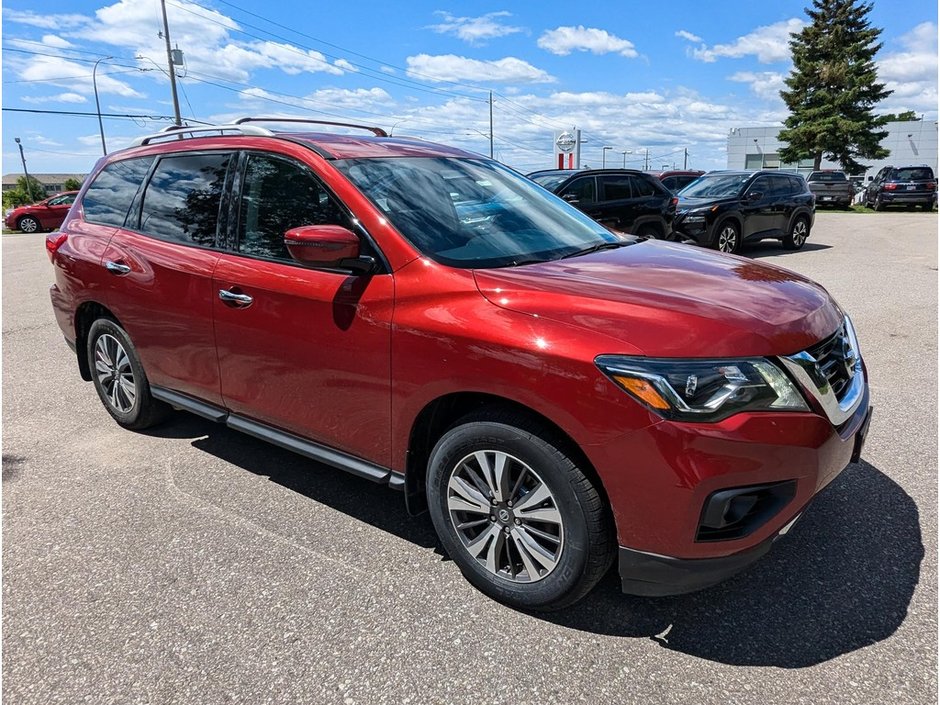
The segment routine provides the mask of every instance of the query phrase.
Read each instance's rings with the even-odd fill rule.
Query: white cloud
[[[716,44],[710,47],[704,44],[697,48],[690,48],[690,53],[693,58],[709,63],[714,62],[719,58],[741,58],[754,55],[760,63],[769,63],[787,61],[790,57],[789,41],[791,33],[800,31],[806,24],[802,19],[792,18],[769,25],[759,27],[727,44]]]
[[[478,60],[450,54],[446,55],[436,55],[421,54],[407,57],[407,72],[410,78],[434,82],[459,81],[475,81],[491,83],[547,83],[554,82],[555,78],[525,61],[514,57],[507,57],[497,60]]]
[[[441,17],[441,23],[427,27],[435,32],[442,34],[451,34],[472,45],[484,44],[486,40],[500,37],[524,31],[523,28],[502,24],[499,20],[505,17],[510,17],[511,13],[506,11],[492,12],[476,17],[457,17],[446,11],[436,11],[435,14]]]
[[[543,33],[536,42],[539,47],[556,55],[567,55],[574,51],[588,51],[595,54],[617,53],[630,59],[639,56],[633,43],[601,29],[589,28],[579,25],[575,26],[561,26]]]
[[[5,21],[47,29],[63,30],[81,26],[89,22],[89,18],[79,14],[42,14],[27,10],[21,11],[4,8],[2,13]]]
[[[87,98],[80,94],[72,92],[65,92],[56,95],[46,96],[25,96],[22,98],[23,102],[35,104],[54,102],[58,102],[78,104],[87,102]]]
[[[902,36],[899,40],[903,50],[886,54],[877,62],[879,79],[885,83],[887,87],[895,92],[878,107],[888,111],[914,110],[920,112],[936,114],[938,102],[937,77],[938,73],[938,58],[937,25],[931,22],[924,22]]]
[[[45,34],[41,40],[42,44],[50,47],[63,49],[72,47],[74,45],[68,41],[57,35],[51,34]]]
[[[397,73],[396,69],[390,66],[385,65],[381,65],[383,66],[380,66],[380,71],[384,73],[393,75]]]
[[[748,84],[751,91],[761,99],[769,101],[781,101],[780,92],[785,86],[784,82],[785,74],[779,72],[767,71],[759,72],[741,71],[729,76],[727,80]]]
[[[34,56],[27,62],[17,62],[16,69],[20,78],[29,81],[41,81],[47,84],[67,88],[74,94],[80,90],[87,95],[93,93],[93,83],[90,67],[61,57],[43,56]],[[145,96],[125,82],[100,73],[97,77],[97,87],[100,94],[115,94],[127,97],[141,98]]]
[[[702,38],[686,30],[682,29],[675,32],[674,36],[684,39],[691,42],[698,43],[703,42]]]

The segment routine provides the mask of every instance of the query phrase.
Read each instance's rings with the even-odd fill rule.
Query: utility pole
[[[688,166],[688,149],[684,147],[684,153],[683,170],[687,170]]]
[[[647,148],[646,147],[645,154],[644,170],[647,171],[649,170],[649,149]]]
[[[25,157],[23,148],[19,137],[15,137],[15,141],[18,146],[21,158],[27,189],[27,193],[31,203],[34,201],[31,188],[30,178],[27,170]]]
[[[176,84],[176,75],[173,61],[166,9],[165,0],[160,0],[164,30],[163,34],[165,41],[171,88],[176,126],[181,126],[182,124]]]
[[[493,121],[493,94],[491,90],[489,93],[489,134],[490,156],[491,160],[494,156],[494,144]]]

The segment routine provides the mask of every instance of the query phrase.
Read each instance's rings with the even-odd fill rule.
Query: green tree
[[[909,121],[920,121],[922,118],[918,116],[916,112],[912,110],[908,110],[900,113],[889,113],[881,116],[886,122]]]
[[[866,167],[855,159],[878,159],[887,157],[889,152],[879,144],[888,132],[880,129],[888,120],[873,114],[874,107],[892,92],[878,82],[874,57],[882,45],[877,41],[882,29],[873,28],[867,18],[873,4],[850,0],[813,0],[813,6],[805,10],[811,22],[799,32],[791,34],[790,45],[794,67],[785,81],[786,87],[780,94],[790,111],[778,138],[788,146],[780,151],[781,161],[791,163],[810,158],[814,159],[814,169],[819,169],[823,156],[838,163],[849,173],[861,173]]]
[[[69,177],[71,178],[66,179],[63,185],[63,190],[68,191],[76,191],[80,189],[82,184],[82,181],[73,177]]]
[[[25,176],[21,176],[17,180],[15,188],[3,192],[2,201],[4,208],[9,208],[36,202],[46,198],[47,194],[45,188],[35,177],[29,176],[29,187],[27,187],[27,180]]]

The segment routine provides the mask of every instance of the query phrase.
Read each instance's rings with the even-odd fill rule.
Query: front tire
[[[142,430],[157,424],[167,416],[170,410],[168,406],[152,397],[149,384],[135,349],[127,333],[114,320],[102,318],[95,321],[90,328],[87,341],[86,353],[95,388],[105,408],[118,424],[127,429]]]
[[[783,247],[788,250],[798,250],[803,247],[810,233],[809,220],[804,216],[799,216],[793,223],[787,236],[784,237],[782,241]]]
[[[427,482],[427,497],[432,521],[444,547],[470,583],[492,598],[516,608],[548,611],[566,607],[586,595],[611,566],[615,552],[615,542],[606,502],[569,453],[562,450],[566,444],[554,433],[522,415],[491,408],[463,418],[441,437],[430,455]]]
[[[25,216],[20,218],[17,224],[19,230],[24,233],[35,233],[40,231],[40,224],[38,220],[31,216]]]
[[[875,211],[879,212],[884,211],[886,207],[881,198],[880,195],[876,196],[872,206]]]
[[[728,220],[721,222],[716,230],[715,238],[711,246],[718,251],[730,254],[736,254],[740,249],[740,229],[734,221]]]

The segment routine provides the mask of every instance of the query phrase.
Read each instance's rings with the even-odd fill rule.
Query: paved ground
[[[53,321],[46,290],[52,274],[39,236],[3,236],[3,695],[12,703],[475,703],[927,703],[936,699],[937,595],[937,215],[913,213],[866,215],[820,213],[809,245],[797,254],[762,245],[747,252],[810,275],[823,283],[853,315],[871,372],[876,413],[863,463],[848,469],[761,564],[722,586],[691,596],[652,600],[621,596],[613,574],[580,606],[551,618],[530,617],[489,601],[465,583],[453,563],[441,557],[428,519],[408,520],[398,494],[314,464],[186,414],[148,436],[119,430],[101,407],[91,386],[83,383]]]

